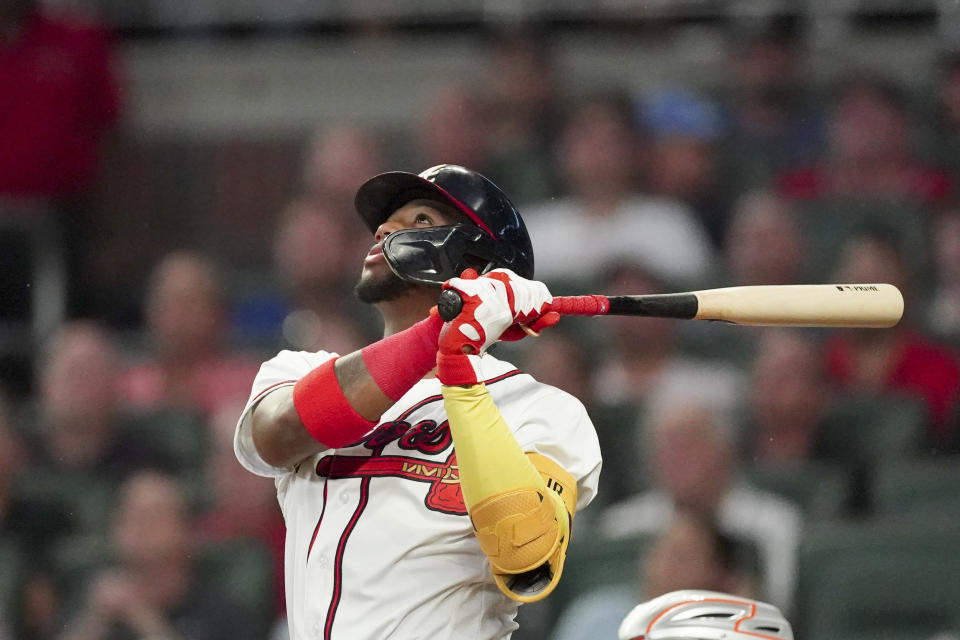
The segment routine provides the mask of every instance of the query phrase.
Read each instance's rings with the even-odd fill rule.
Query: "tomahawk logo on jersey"
[[[334,354],[285,351],[263,365],[255,381],[251,398],[239,423],[235,443],[238,458],[251,472],[274,477],[289,533],[285,565],[289,623],[294,638],[506,638],[517,626],[513,621],[518,606],[495,586],[487,559],[475,539],[461,493],[455,453],[438,380],[425,378],[413,386],[362,439],[343,448],[326,450],[289,469],[265,464],[253,447],[249,417],[252,407],[268,392],[282,385],[291,385]],[[595,495],[601,455],[594,430],[581,403],[570,395],[541,383],[492,356],[484,356],[485,384],[522,449],[552,458],[578,483],[578,509],[587,505]],[[390,602],[389,610],[377,603]]]

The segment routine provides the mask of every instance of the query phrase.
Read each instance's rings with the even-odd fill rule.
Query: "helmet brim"
[[[440,186],[416,174],[407,172],[393,171],[377,175],[365,182],[359,189],[355,197],[355,208],[370,230],[375,234],[377,229],[396,210],[412,200],[421,199],[433,200],[447,205],[462,213],[472,222],[493,237],[493,231],[479,218],[475,212]]]

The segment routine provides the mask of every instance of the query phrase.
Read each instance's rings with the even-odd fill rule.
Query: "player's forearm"
[[[540,491],[546,491],[545,483],[527,457],[503,420],[484,385],[479,384],[466,387],[445,385],[441,387],[457,457],[463,496],[468,509],[493,495],[504,493],[519,487],[530,487]]]
[[[282,387],[270,393],[252,411],[254,445],[262,459],[273,466],[288,467],[323,449],[340,447],[352,443],[370,430],[382,414],[412,386],[433,368],[437,345],[437,337],[442,321],[432,316],[407,329],[333,361],[326,362],[304,376],[292,387]]]
[[[301,460],[322,450],[326,447],[311,436],[302,423],[294,407],[292,386],[285,386],[277,389],[268,394],[256,405],[251,415],[251,430],[254,447],[259,455],[267,464],[277,467],[292,467]]]

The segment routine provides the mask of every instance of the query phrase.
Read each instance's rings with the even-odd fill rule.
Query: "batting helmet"
[[[457,165],[444,164],[429,168],[418,175],[406,172],[389,172],[377,175],[362,185],[356,194],[355,207],[373,233],[398,208],[414,199],[426,199],[446,204],[464,215],[469,222],[433,228],[401,230],[390,234],[384,242],[383,251],[389,266],[401,279],[411,282],[437,284],[460,275],[465,268],[472,267],[482,273],[497,267],[508,268],[523,277],[532,278],[534,270],[533,250],[529,236],[519,212],[503,192],[492,182],[481,174]]]
[[[791,625],[775,606],[752,599],[719,592],[700,590],[682,590],[668,593],[636,606],[625,618],[621,624],[618,633],[619,640],[781,640],[794,640]]]

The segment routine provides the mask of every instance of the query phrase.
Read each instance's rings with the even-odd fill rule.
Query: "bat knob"
[[[441,292],[438,302],[438,311],[441,318],[445,321],[451,321],[459,315],[462,309],[463,305],[462,299],[458,293],[451,289],[446,289]]]

